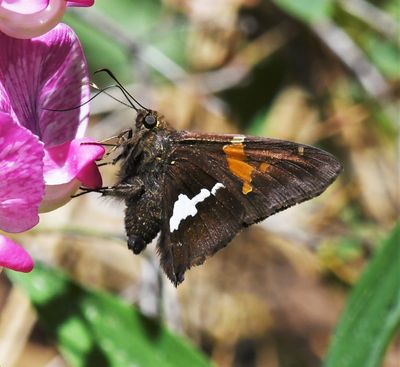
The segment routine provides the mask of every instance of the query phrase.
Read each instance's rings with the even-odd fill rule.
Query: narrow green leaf
[[[326,361],[325,367],[379,367],[385,351],[391,338],[400,322],[400,225],[397,225],[383,244],[351,293],[348,303],[339,323],[331,344]]]
[[[297,1],[289,0],[274,0],[275,3],[285,11],[294,17],[299,19],[307,23],[311,23],[323,20],[330,17],[333,9],[333,4],[332,0],[295,0]]]
[[[184,339],[171,333],[157,321],[145,317],[132,307],[113,295],[85,289],[74,283],[65,275],[37,263],[33,272],[26,274],[11,272],[7,273],[13,282],[25,289],[36,308],[39,316],[39,320],[47,332],[55,337],[61,351],[71,366],[76,367],[94,366],[99,367],[141,366],[148,367],[154,366],[165,367],[210,366],[209,361]]]

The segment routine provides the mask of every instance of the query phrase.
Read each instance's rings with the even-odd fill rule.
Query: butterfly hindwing
[[[241,221],[236,220],[236,216],[241,214],[244,208],[236,199],[226,179],[223,183],[219,181],[209,172],[201,169],[186,157],[180,161],[176,161],[167,174],[165,178],[161,235],[159,248],[161,255],[161,263],[165,271],[174,283],[180,283],[183,279],[184,272],[193,265],[198,265],[230,241],[241,228]]]
[[[161,264],[169,277],[176,285],[182,281],[184,272],[192,266],[201,264],[207,258],[226,245],[242,228],[259,221],[285,208],[309,199],[322,193],[341,171],[341,164],[331,155],[317,148],[280,140],[236,135],[210,135],[185,132],[179,132],[174,141],[174,149],[166,163],[162,211],[163,220],[159,248],[161,255]]]

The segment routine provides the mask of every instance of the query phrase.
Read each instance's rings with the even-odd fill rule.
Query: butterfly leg
[[[96,163],[97,167],[100,167],[108,165],[116,165],[120,159],[125,155],[121,153],[117,157],[110,161],[98,163]],[[103,157],[106,158],[108,154]],[[102,160],[104,160],[103,158]]]
[[[112,148],[105,154],[104,158],[106,158],[109,156],[119,148],[124,146],[132,137],[133,132],[132,129],[126,129],[119,134],[108,139],[106,140],[108,141],[113,139],[117,139],[117,141],[115,144],[111,144]],[[116,158],[112,160],[110,164],[114,165],[120,160],[123,155],[124,154],[119,154]]]
[[[77,194],[73,195],[71,195],[71,198],[75,198],[89,193],[95,192],[99,193],[103,193],[105,190],[109,190],[111,188],[109,187],[103,187],[97,188],[95,189],[82,186],[78,188],[82,191]]]
[[[131,184],[126,183],[122,184],[118,184],[114,186],[106,187],[95,188],[95,189],[82,186],[80,188],[81,192],[70,197],[74,198],[93,192],[100,193],[104,196],[112,196],[123,199],[127,197],[134,197],[138,196],[142,192],[144,187],[142,181]]]
[[[122,199],[136,199],[143,193],[144,189],[144,185],[141,179],[137,179],[130,183],[119,183],[112,187],[102,188],[101,192],[103,196],[111,196]]]

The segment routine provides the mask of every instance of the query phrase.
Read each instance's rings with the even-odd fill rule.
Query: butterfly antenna
[[[92,99],[101,93],[103,93],[107,95],[109,97],[127,107],[135,109],[137,112],[137,110],[135,107],[127,97],[124,93],[122,89],[119,85],[114,85],[108,86],[104,88],[100,88],[94,83],[90,83],[90,86],[95,89],[99,91],[95,96],[91,97],[91,99]],[[117,88],[123,93],[125,98],[128,100],[129,104],[124,102],[107,92],[108,89],[112,89],[110,88]]]
[[[76,109],[78,109],[85,105],[89,103],[98,96],[103,93],[105,94],[116,101],[126,106],[127,107],[135,109],[137,112],[137,109],[131,102],[129,98],[125,95],[123,91],[119,85],[113,85],[100,89],[98,86],[93,83],[89,84],[94,88],[98,90],[100,92],[98,92],[80,105],[64,109],[58,109],[42,108],[43,110],[57,112],[63,112],[70,111]],[[128,104],[122,101],[108,93],[107,94],[107,90],[112,88],[117,88],[121,90],[121,91],[130,103]]]
[[[145,107],[134,98],[118,80],[115,76],[109,69],[106,68],[100,69],[94,72],[94,74],[98,73],[103,72],[107,73],[117,84],[120,88],[122,92],[128,100],[128,96],[138,105],[143,109],[147,111],[149,111],[149,109]],[[136,107],[135,110],[137,110]]]

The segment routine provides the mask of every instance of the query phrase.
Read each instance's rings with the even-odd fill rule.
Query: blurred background
[[[94,194],[79,197],[57,211],[42,215],[40,225],[27,233],[15,236],[42,264],[30,275],[0,273],[0,359],[2,367],[127,366],[255,366],[285,367],[322,366],[335,328],[353,287],[381,244],[396,240],[393,233],[398,215],[398,137],[400,70],[399,46],[400,12],[397,0],[212,0],[121,0],[117,1],[97,0],[94,7],[87,9],[70,9],[65,20],[79,35],[92,73],[99,68],[109,68],[142,104],[163,114],[174,128],[210,132],[235,132],[280,138],[317,146],[334,154],[344,164],[344,171],[333,185],[320,197],[280,213],[242,232],[231,244],[201,266],[187,271],[184,283],[176,290],[160,271],[154,244],[138,257],[127,249],[123,223],[124,205]],[[101,141],[133,125],[136,113],[103,93],[91,102],[91,123],[88,135]],[[392,328],[384,343],[382,366],[395,367],[400,359],[400,337]],[[102,167],[105,184],[113,184],[118,167]],[[107,76],[97,74],[92,80],[102,88],[113,83]],[[362,305],[372,320],[377,309],[369,311],[367,303]],[[383,267],[378,279],[383,285],[386,271]]]

